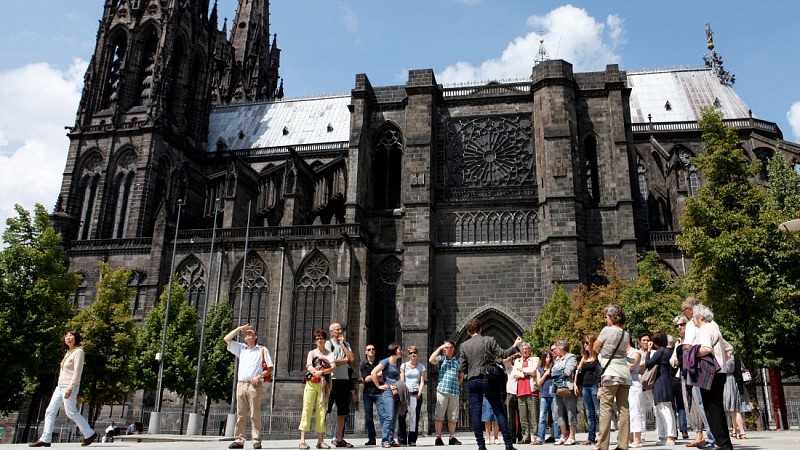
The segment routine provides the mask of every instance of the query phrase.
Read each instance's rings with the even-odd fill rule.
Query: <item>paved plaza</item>
[[[205,450],[222,450],[227,448],[231,441],[211,440],[211,437],[201,437],[189,438],[185,436],[158,436],[159,441],[146,441],[155,437],[147,435],[141,435],[145,442],[137,442],[133,440],[118,440],[112,443],[92,443],[91,448],[146,450],[153,449],[182,449]],[[732,441],[736,450],[754,450],[759,449],[782,450],[800,450],[800,431],[794,429],[789,431],[748,432],[749,439]],[[263,449],[298,449],[298,439],[291,440],[269,440],[263,441]],[[471,434],[461,433],[457,436],[464,444],[455,448],[467,450],[475,449],[477,445],[475,439]],[[686,450],[685,444],[689,441],[679,441],[677,445],[661,447],[657,446],[653,443],[648,443],[642,448],[659,449],[677,449]],[[550,449],[562,448],[549,444],[538,446],[514,444],[519,450],[528,449]],[[434,447],[434,437],[423,437],[419,439],[417,447]],[[381,446],[367,447],[363,445],[365,437],[349,438],[356,448],[372,448],[377,449]],[[0,444],[0,450],[5,450],[27,448],[27,444]],[[53,444],[51,448],[81,448],[79,443]],[[487,445],[489,450],[501,450],[505,447],[501,445]],[[588,450],[588,446],[574,445],[573,450]],[[309,445],[314,448],[315,440],[308,440]],[[252,449],[252,445],[248,442],[244,449]],[[182,439],[177,442],[170,439]]]

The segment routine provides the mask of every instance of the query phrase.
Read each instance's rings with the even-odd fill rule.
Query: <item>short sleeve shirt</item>
[[[340,360],[346,358],[346,354],[343,348],[334,339],[330,339],[325,343],[326,348],[333,353],[333,360]],[[332,375],[332,379],[349,380],[349,364],[342,364],[337,366],[336,366]],[[349,342],[344,342],[344,346],[351,350]]]
[[[386,358],[380,361],[380,363],[384,367],[383,372],[383,378],[386,384],[393,385],[397,383],[400,379],[400,364],[391,365],[390,358]]]
[[[231,341],[227,346],[227,350],[239,358],[239,366],[237,376],[237,381],[249,381],[260,374],[262,371],[262,358],[261,349],[264,348],[264,358],[268,367],[274,367],[268,350],[260,345],[255,345],[252,349],[246,344],[235,341]]]
[[[605,326],[596,339],[604,342],[600,352],[600,354],[605,358],[611,357],[613,352],[615,358],[624,358],[626,355],[627,344],[630,339],[628,333],[622,329],[617,327]],[[617,348],[616,352],[614,354],[614,348]],[[621,344],[617,347],[618,341]]]
[[[460,387],[458,382],[459,376],[459,360],[457,356],[455,356],[451,359],[447,359],[444,355],[440,355],[436,358],[439,365],[439,382],[437,387],[437,391],[444,394],[456,395],[460,395]]]
[[[421,376],[426,371],[425,365],[421,363],[417,363],[416,367],[411,368],[408,363],[403,363],[400,370],[404,371],[405,377],[405,383],[407,387],[410,392],[418,392],[420,388]]]

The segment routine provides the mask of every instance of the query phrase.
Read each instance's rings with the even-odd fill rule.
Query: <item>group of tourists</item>
[[[620,306],[610,305],[602,312],[606,325],[597,336],[587,335],[582,339],[580,356],[570,353],[570,341],[558,339],[536,356],[531,345],[518,336],[511,347],[502,349],[493,337],[483,336],[480,322],[474,318],[465,325],[468,337],[456,352],[456,344],[448,339],[430,353],[428,364],[438,372],[434,418],[436,446],[446,445],[443,436],[446,421],[449,446],[462,444],[455,436],[462,385],[468,394],[472,426],[479,450],[485,450],[488,443],[498,444],[499,433],[507,450],[513,450],[516,443],[538,445],[548,442],[565,446],[575,445],[578,425],[578,402],[582,399],[589,433],[582,443],[594,450],[608,450],[613,421],[617,430],[616,450],[642,447],[644,441],[646,410],[652,410],[656,418],[657,445],[675,445],[679,433],[688,441],[690,428],[696,435],[686,447],[732,450],[731,438],[747,439],[742,413],[752,410],[745,384],[745,374],[750,375],[722,335],[711,310],[690,297],[682,302],[682,313],[672,320],[678,335],[675,339],[663,331],[640,333],[635,342],[625,328],[625,313]],[[417,445],[422,399],[427,377],[426,365],[419,360],[419,349],[412,345],[405,352],[399,343],[390,343],[385,358],[379,360],[376,347],[368,343],[359,370],[369,447],[376,445],[373,406],[380,422],[382,448]],[[344,439],[345,419],[355,398],[351,366],[356,359],[339,323],[332,323],[327,331],[320,329],[313,331],[314,346],[306,357],[299,449],[310,449],[306,441],[313,417],[318,449],[331,448],[324,440],[326,417],[335,405],[337,416],[332,446],[350,448],[354,446]],[[271,380],[273,364],[268,350],[257,343],[257,333],[248,324],[234,329],[223,338],[229,351],[238,358],[234,441],[228,448],[244,448],[246,425],[250,421],[253,449],[261,448],[261,405],[263,383]],[[50,447],[55,416],[62,406],[84,435],[83,447],[91,444],[98,436],[77,411],[76,401],[84,360],[78,332],[66,332],[64,342],[67,351],[61,363],[59,381],[46,412],[44,430],[32,447]],[[729,435],[726,412],[731,414],[732,431]],[[243,343],[233,339],[243,332]],[[548,423],[552,433],[546,438]]]

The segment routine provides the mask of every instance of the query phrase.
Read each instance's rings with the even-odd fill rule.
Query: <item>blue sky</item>
[[[366,73],[374,86],[404,84],[409,69],[433,68],[440,83],[528,77],[541,35],[551,58],[572,61],[576,71],[601,70],[609,63],[618,63],[623,70],[634,70],[702,66],[705,44],[705,23],[710,22],[715,34],[716,51],[724,58],[726,68],[737,76],[734,88],[758,118],[776,122],[787,140],[800,141],[800,94],[797,22],[800,17],[800,2],[706,1],[646,1],[614,0],[565,2],[541,0],[272,0],[270,32],[277,33],[282,54],[280,70],[288,97],[348,92],[353,86],[356,73]],[[51,209],[58,194],[68,148],[64,127],[74,121],[86,64],[93,52],[98,21],[103,11],[103,0],[28,0],[24,2],[4,1],[0,11],[0,231],[16,202],[30,209],[36,201]],[[234,18],[237,0],[219,0],[220,28],[223,17]]]

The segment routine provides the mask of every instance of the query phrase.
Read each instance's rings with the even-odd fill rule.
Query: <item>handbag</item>
[[[268,370],[269,368],[266,361],[265,356],[265,350],[267,350],[263,347],[261,348],[262,364],[262,372],[267,372],[263,377],[263,382],[271,382],[272,380],[272,372]]]
[[[558,387],[556,391],[556,396],[561,397],[570,397],[574,395],[574,394],[573,390],[567,387]]]
[[[487,360],[482,370],[482,375],[490,381],[496,382],[500,382],[504,381],[505,377],[505,370],[503,366],[499,363],[495,362],[491,362]]]
[[[655,364],[651,368],[646,369],[644,373],[640,375],[640,380],[642,387],[643,391],[653,390],[655,382],[658,377],[661,360],[663,357],[663,351],[659,356],[659,357]]]

